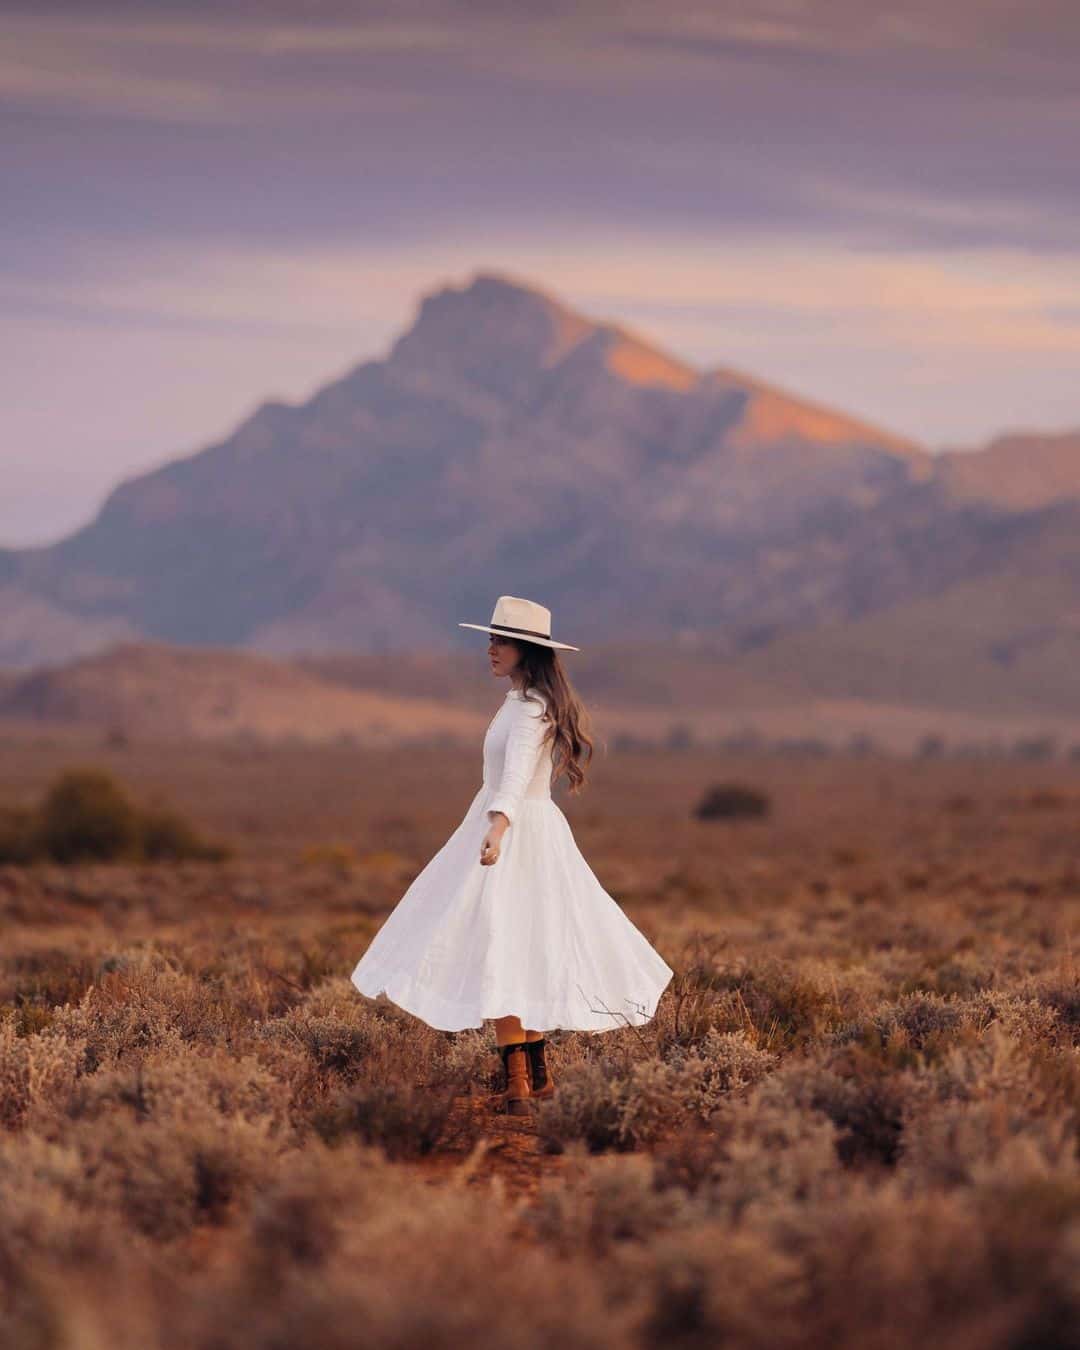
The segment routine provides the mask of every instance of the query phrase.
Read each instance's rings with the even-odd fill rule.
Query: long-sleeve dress
[[[543,717],[546,701],[540,690],[510,690],[487,730],[483,746],[483,780],[460,825],[418,875],[377,932],[350,976],[355,987],[368,998],[384,993],[391,1001],[436,1028],[451,1031],[482,1026],[486,1019],[516,1014],[526,1028],[600,1031],[650,1021],[673,971],[602,886],[578,849],[566,817],[551,797],[552,754]],[[495,864],[481,865],[479,848],[496,809],[510,819]]]

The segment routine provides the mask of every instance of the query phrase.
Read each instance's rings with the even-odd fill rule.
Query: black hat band
[[[504,632],[515,633],[531,636],[544,638],[550,640],[550,632],[546,633],[535,630],[530,630],[518,627],[495,623],[492,623],[488,626],[493,629],[497,629]]]

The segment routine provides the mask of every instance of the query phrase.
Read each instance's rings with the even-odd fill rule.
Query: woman
[[[591,759],[592,743],[583,724],[587,718],[556,653],[579,648],[551,639],[551,611],[533,601],[500,595],[489,625],[459,624],[492,634],[488,648],[491,672],[511,684],[483,739],[483,781],[458,828],[415,879],[377,933],[350,978],[361,993],[372,998],[384,992],[391,1001],[439,1030],[457,1031],[493,1020],[505,1076],[494,1102],[514,1115],[527,1114],[530,1100],[551,1096],[555,1085],[546,1059],[544,1031],[555,1029],[597,1031],[649,1021],[673,972],[603,888],[579,851],[564,814],[551,798],[552,778],[564,773],[574,794],[586,780],[579,760]]]

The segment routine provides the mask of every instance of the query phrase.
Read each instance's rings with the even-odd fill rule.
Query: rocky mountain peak
[[[446,286],[423,297],[415,322],[392,348],[388,364],[395,373],[416,376],[427,382],[449,379],[461,380],[508,399],[513,397],[523,381],[552,366],[595,331],[596,325],[543,293],[495,273],[477,273],[465,287]]]
[[[425,295],[411,327],[383,360],[367,360],[299,405],[265,402],[227,438],[119,484],[93,522],[54,546],[0,552],[0,590],[5,616],[0,662],[19,665],[92,651],[106,641],[135,638],[272,651],[378,650],[442,640],[448,612],[490,604],[492,588],[542,596],[571,624],[607,615],[610,628],[646,637],[694,631],[736,648],[769,634],[862,618],[1001,571],[1006,523],[1019,511],[1009,565],[1019,567],[1019,545],[1055,576],[1073,518],[1043,519],[1060,500],[1073,509],[1080,458],[1075,437],[1009,439],[981,455],[933,457],[907,440],[727,366],[701,372],[613,322],[587,318],[541,290],[485,270]],[[1021,626],[1032,603],[1025,597],[1016,610]]]

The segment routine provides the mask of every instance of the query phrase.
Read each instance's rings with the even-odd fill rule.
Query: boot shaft
[[[529,1061],[524,1042],[515,1042],[499,1047],[504,1067],[506,1087],[505,1091],[506,1109],[511,1114],[524,1114],[528,1109],[528,1100],[531,1094],[528,1067]]]
[[[549,1075],[546,1057],[546,1039],[542,1037],[537,1040],[525,1042],[529,1061],[530,1086],[535,1094],[548,1086]]]

